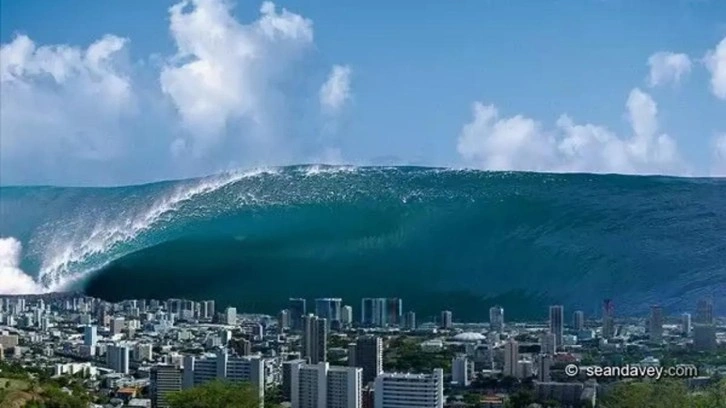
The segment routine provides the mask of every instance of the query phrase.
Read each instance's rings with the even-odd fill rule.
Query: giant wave
[[[511,316],[541,316],[549,301],[594,312],[602,298],[612,298],[622,313],[640,312],[653,302],[678,310],[691,309],[697,298],[709,296],[723,309],[726,290],[726,180],[606,175],[515,173],[407,167],[363,167],[297,166],[245,172],[233,172],[211,177],[114,188],[0,187],[0,292],[41,292],[75,289],[112,300],[137,297],[156,298],[176,297],[209,298],[247,310],[272,313],[283,307],[288,297],[340,296],[355,306],[365,296],[403,296],[405,307],[429,316],[447,307],[463,318],[482,318],[489,305],[502,304]]]

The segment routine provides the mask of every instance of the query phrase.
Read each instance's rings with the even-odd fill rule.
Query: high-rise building
[[[690,334],[691,330],[691,314],[689,313],[683,313],[681,316],[681,331],[684,335],[688,336]]]
[[[119,373],[125,374],[129,374],[130,356],[130,348],[124,345],[109,345],[106,350],[106,362],[109,368]]]
[[[504,349],[504,367],[503,374],[507,376],[517,377],[518,373],[519,351],[519,345],[517,341],[510,337],[505,344]]]
[[[260,401],[264,401],[265,379],[265,373],[264,360],[257,356],[229,356],[227,349],[221,349],[213,356],[206,356],[198,358],[194,356],[185,356],[183,360],[183,367],[182,388],[187,389],[217,379],[233,382],[247,382],[253,386]]]
[[[327,320],[330,324],[333,322],[339,322],[341,319],[341,306],[342,300],[339,298],[320,298],[315,300],[315,313],[319,318],[323,318]]]
[[[288,310],[290,315],[290,326],[292,330],[299,331],[303,331],[303,317],[307,315],[306,299],[300,298],[290,298]]]
[[[467,387],[471,384],[470,371],[470,363],[466,355],[460,355],[452,358],[452,381],[458,385],[458,386]]]
[[[382,361],[383,351],[383,343],[381,338],[373,335],[359,337],[356,342],[354,347],[349,348],[349,366],[362,367],[363,383],[367,384],[374,381],[377,376],[383,371]]]
[[[119,318],[114,318],[111,322],[111,334],[113,335],[120,334],[123,330],[125,327],[125,319],[122,317],[117,317]]]
[[[284,361],[282,364],[282,386],[281,390],[283,401],[291,401],[292,381],[292,373],[293,367],[299,367],[299,366],[307,363],[304,359],[294,359],[292,360]]]
[[[449,329],[453,328],[452,313],[451,311],[446,310],[441,312],[440,321],[440,327],[444,329]]]
[[[94,325],[88,325],[90,326],[85,326],[84,331],[84,345],[92,348],[96,346],[98,338],[97,335],[97,327]]]
[[[554,355],[556,354],[557,346],[556,335],[553,333],[543,333],[540,337],[541,353],[545,354]]]
[[[292,408],[362,408],[362,369],[355,367],[346,367],[330,366],[325,361],[317,364],[304,364],[291,366],[291,398]]]
[[[555,335],[556,339],[556,347],[562,346],[562,340],[564,332],[564,310],[563,306],[559,305],[554,305],[549,307],[549,332]]]
[[[540,382],[546,382],[551,381],[550,369],[553,364],[553,356],[545,354],[540,354],[537,359],[537,380]]]
[[[707,299],[702,299],[698,301],[697,306],[696,316],[695,323],[702,324],[714,324],[713,311],[713,304],[711,300]]]
[[[403,314],[402,299],[398,298],[387,298],[386,301],[386,320],[385,325],[399,327],[403,324],[402,320]]]
[[[227,307],[225,310],[225,319],[224,324],[227,325],[236,325],[237,323],[237,311],[235,307]]]
[[[352,324],[353,316],[353,310],[351,306],[350,305],[346,305],[342,307],[341,314],[341,323],[347,326],[348,326]]]
[[[498,306],[494,306],[489,309],[489,315],[490,329],[491,331],[500,332],[503,330],[504,324],[504,311],[502,307]]]
[[[403,326],[402,298],[363,298],[361,301],[361,325],[368,327]]]
[[[602,316],[602,332],[601,334],[604,339],[612,339],[615,335],[615,322],[614,324],[615,313],[613,301],[610,299],[606,299],[603,301]]]
[[[290,328],[290,317],[288,309],[284,309],[279,312],[278,317],[278,328],[280,332],[289,328]]]
[[[302,356],[307,359],[310,364],[315,364],[327,361],[327,343],[328,323],[326,319],[310,314],[303,318],[304,330],[302,338]]]
[[[409,330],[415,330],[417,326],[416,323],[416,314],[414,311],[410,311],[406,313],[405,324],[405,328]]]
[[[204,319],[211,319],[214,317],[215,313],[215,301],[213,300],[206,300],[208,301],[203,301],[201,304],[201,317]]]
[[[434,369],[432,374],[384,373],[377,377],[375,383],[374,408],[443,408],[444,400],[443,369]]]
[[[579,332],[584,330],[585,326],[585,321],[584,312],[579,310],[573,313],[573,328],[574,330]]]
[[[168,395],[182,390],[182,376],[181,371],[176,365],[157,365],[151,368],[150,379],[150,389],[152,408],[168,408],[167,397]]]
[[[648,330],[649,340],[655,343],[659,343],[662,341],[663,331],[663,310],[661,306],[657,305],[652,305],[650,311]]]

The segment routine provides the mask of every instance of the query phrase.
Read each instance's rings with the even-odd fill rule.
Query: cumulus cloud
[[[40,292],[40,288],[34,280],[20,269],[20,261],[22,253],[22,246],[20,242],[14,238],[9,237],[7,238],[0,238],[0,294],[31,294]]]
[[[536,120],[521,115],[502,117],[496,107],[478,102],[473,103],[473,120],[464,125],[459,135],[457,149],[460,155],[472,165],[486,169],[497,170],[614,173],[649,173],[682,174],[686,171],[680,159],[676,143],[670,136],[658,132],[657,106],[650,96],[638,88],[631,90],[626,104],[627,116],[633,132],[629,137],[621,137],[604,127],[591,124],[578,124],[566,114],[559,117],[554,128],[548,129]]]
[[[330,114],[334,114],[338,112],[350,98],[351,92],[351,68],[348,66],[334,65],[326,81],[321,87],[319,91],[319,100],[323,112]]]
[[[707,68],[711,74],[711,87],[712,93],[717,97],[726,100],[726,36],[715,48],[707,53],[704,60]]]
[[[714,176],[726,177],[726,133],[722,133],[714,137],[712,144],[713,148],[713,167],[712,172]]]
[[[170,97],[188,131],[189,143],[202,150],[225,136],[227,127],[234,121],[246,120],[259,130],[272,125],[275,120],[271,106],[275,104],[276,87],[292,62],[313,43],[313,32],[312,21],[283,9],[278,11],[272,2],[262,3],[259,19],[249,24],[241,24],[233,18],[229,2],[216,0],[196,0],[182,2],[170,8],[171,33],[177,47],[177,53],[161,71],[160,80],[163,92]],[[178,154],[182,141],[176,140],[171,148]]]
[[[37,46],[28,36],[20,35],[0,48],[0,131],[2,135],[2,152],[0,160],[4,173],[12,168],[33,171],[28,166],[41,166],[47,171],[61,171],[64,163],[59,161],[62,155],[68,160],[93,161],[106,160],[118,154],[123,135],[116,131],[123,116],[134,109],[134,96],[131,81],[123,68],[124,53],[128,40],[108,34],[85,48],[63,45]]]
[[[648,83],[650,87],[654,87],[671,83],[676,85],[680,83],[683,77],[691,73],[692,63],[688,55],[680,53],[664,52],[658,52],[651,55],[648,60],[648,64],[650,68],[648,79]]]

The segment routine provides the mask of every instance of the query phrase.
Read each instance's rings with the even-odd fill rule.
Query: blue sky
[[[176,1],[39,2],[1,0],[0,39],[3,44],[0,137],[0,184],[120,184],[197,175],[233,168],[308,162],[367,164],[415,164],[507,170],[610,172],[643,174],[726,175],[726,2],[714,0],[610,0],[410,2],[277,2],[273,5],[247,1],[200,0],[172,9]]]

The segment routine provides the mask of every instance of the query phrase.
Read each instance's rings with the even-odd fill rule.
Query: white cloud
[[[713,165],[712,174],[715,176],[726,177],[726,133],[722,133],[714,137],[712,145],[713,147]]]
[[[675,84],[679,84],[684,76],[688,75],[691,71],[692,63],[689,57],[685,54],[681,54],[669,52],[658,52],[651,55],[648,60],[650,71],[648,79],[649,86],[654,87],[671,83]]]
[[[657,106],[650,96],[639,89],[632,89],[626,104],[628,117],[633,134],[626,138],[621,137],[604,127],[591,124],[577,125],[568,115],[563,115],[557,120],[555,129],[547,129],[539,122],[521,115],[502,117],[494,106],[475,102],[473,106],[473,121],[464,125],[459,136],[457,149],[461,156],[471,164],[486,169],[499,170],[547,171],[560,172],[633,173],[651,173],[682,174],[686,171],[680,159],[675,141],[667,135],[658,133]]]
[[[714,95],[721,99],[726,99],[726,36],[716,47],[715,49],[708,52],[704,60],[707,68],[711,74],[711,90]]]
[[[59,158],[93,161],[104,160],[119,154],[122,135],[114,131],[123,115],[134,110],[134,96],[131,81],[122,68],[127,40],[113,35],[107,35],[85,48],[63,45],[38,46],[26,35],[20,35],[0,48],[0,133],[2,137],[2,165],[5,169],[32,159],[32,165],[49,167],[45,171],[61,171],[64,163],[59,163]]]
[[[311,21],[284,9],[277,11],[273,2],[262,3],[259,19],[247,25],[238,23],[231,14],[231,6],[224,0],[192,0],[179,3],[170,8],[172,36],[177,46],[177,53],[161,71],[160,79],[163,92],[170,97],[191,137],[190,144],[195,149],[205,149],[225,136],[225,130],[232,122],[246,120],[259,129],[272,126],[277,119],[271,105],[275,104],[276,86],[293,61],[313,43],[313,29]],[[181,142],[175,141],[173,149],[177,150]]]
[[[0,294],[25,294],[40,293],[40,286],[28,275],[23,272],[20,268],[20,261],[22,253],[22,246],[20,242],[14,238],[10,237],[6,238],[0,238]]]
[[[319,91],[319,98],[321,107],[324,112],[330,114],[336,114],[350,98],[351,94],[351,68],[348,66],[334,65],[326,81],[321,87]]]

